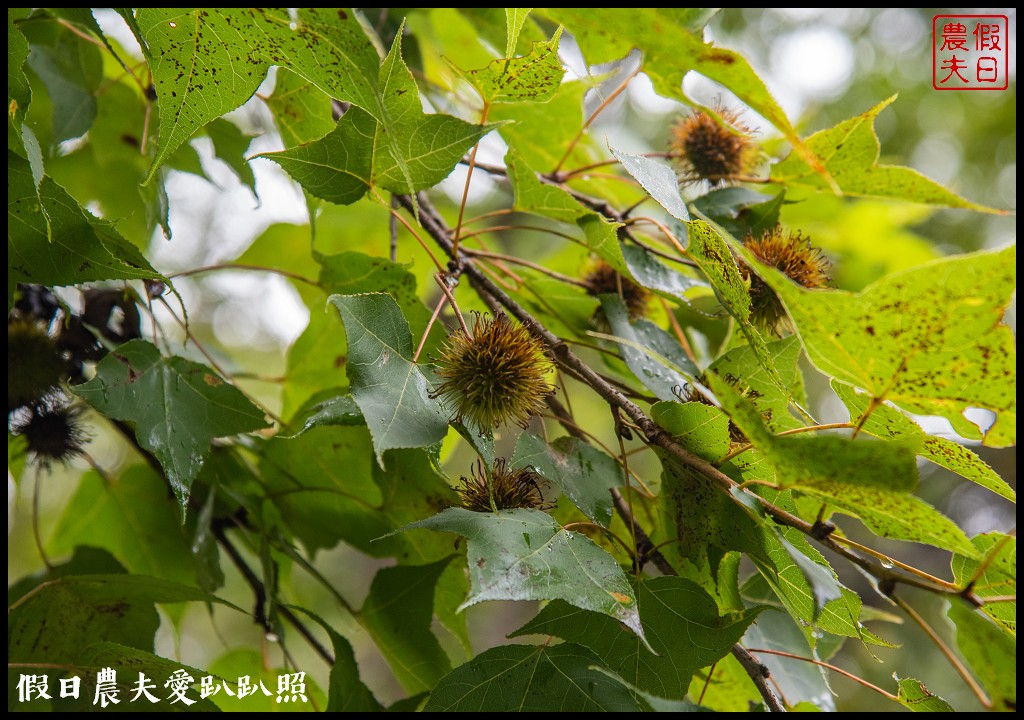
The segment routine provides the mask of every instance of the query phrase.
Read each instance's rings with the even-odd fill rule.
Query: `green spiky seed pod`
[[[55,462],[66,465],[73,458],[83,454],[88,435],[82,426],[80,410],[74,406],[70,406],[61,400],[55,400],[32,408],[24,418],[14,424],[12,429],[15,435],[25,435],[28,451],[39,464],[46,467]]]
[[[696,110],[686,117],[678,120],[672,128],[669,144],[670,156],[677,163],[680,182],[687,183],[705,180],[712,186],[723,185],[735,179],[749,174],[757,162],[758,150],[756,143],[750,138],[750,129],[740,122],[736,113],[728,109],[718,108],[717,112],[731,127],[726,126],[704,111]]]
[[[476,315],[470,336],[461,329],[449,336],[437,361],[437,376],[444,380],[434,393],[451,412],[455,421],[468,422],[483,431],[511,422],[525,427],[532,416],[539,412],[545,399],[553,390],[546,379],[551,365],[544,354],[541,343],[522,326],[514,323],[502,312],[494,318]]]
[[[818,248],[814,246],[798,232],[792,233],[777,227],[765,232],[759,239],[748,235],[743,244],[762,262],[781,271],[792,280],[805,288],[814,289],[826,287],[830,280],[831,263]],[[788,320],[781,301],[772,289],[741,260],[738,265],[741,274],[748,283],[751,302],[751,321],[778,336]]]
[[[477,512],[492,512],[491,493],[493,488],[494,509],[502,510],[522,508],[546,509],[549,505],[544,501],[539,484],[540,477],[530,468],[516,470],[508,467],[504,458],[497,458],[492,469],[492,482],[490,488],[482,462],[478,461],[471,469],[470,477],[460,477],[460,486],[455,489],[459,496],[463,508]]]
[[[34,406],[56,390],[66,376],[66,365],[60,353],[56,342],[40,324],[32,320],[19,320],[8,324],[8,412],[20,407]]]

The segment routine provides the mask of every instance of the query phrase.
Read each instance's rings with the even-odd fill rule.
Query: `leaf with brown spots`
[[[973,581],[972,592],[981,600],[1001,598],[999,602],[988,602],[980,608],[1000,626],[1002,630],[1015,638],[1016,634],[1016,536],[997,532],[976,535],[971,541],[978,554],[985,557],[985,570],[978,576],[982,563],[976,558],[954,555],[951,561],[951,568],[955,582],[962,587]]]
[[[832,128],[820,131],[807,138],[806,143],[813,153],[824,162],[826,168],[844,194],[857,196],[890,198],[945,207],[961,208],[996,214],[1007,214],[1006,210],[1000,210],[967,200],[914,170],[908,167],[879,164],[880,144],[874,129],[874,121],[878,114],[897,98],[892,96],[861,115],[842,122]],[[793,186],[804,186],[831,192],[833,188],[825,182],[820,174],[808,165],[804,157],[795,153],[772,168],[772,179]]]
[[[558,44],[561,33],[560,27],[549,42],[535,43],[529,55],[494,60],[485,68],[468,71],[455,68],[480,94],[485,103],[532,102],[548,102],[560,86],[565,70],[558,55]]]
[[[892,441],[859,440],[835,436],[808,437],[804,434],[780,437],[772,434],[765,426],[756,408],[727,383],[713,374],[708,374],[708,384],[732,420],[746,435],[768,463],[780,489],[792,489],[826,503],[839,512],[859,518],[878,536],[927,544],[976,557],[977,553],[962,530],[951,520],[913,494],[919,483],[915,456],[920,446],[920,439]]]
[[[964,477],[969,480],[1015,503],[1015,491],[998,474],[970,449],[944,437],[925,435],[920,451],[921,456]],[[923,430],[913,420],[894,408],[884,404],[875,407],[863,426],[863,431],[882,438],[912,438],[924,436]],[[832,387],[851,413],[851,422],[857,422],[869,407],[870,398],[857,392],[851,387],[832,380]]]
[[[819,370],[841,382],[866,390],[876,402],[887,400],[914,414],[945,416],[961,436],[998,448],[1016,444],[1016,355],[1013,331],[1001,321],[1016,289],[1016,247],[999,249],[951,257],[883,278],[857,294],[840,291],[803,290],[775,269],[764,268],[744,248],[737,248],[781,298],[811,361]],[[963,416],[967,408],[986,408],[998,416],[985,431]]]

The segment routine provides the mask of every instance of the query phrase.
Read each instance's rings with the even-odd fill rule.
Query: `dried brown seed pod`
[[[757,161],[758,147],[751,137],[751,130],[739,120],[737,113],[724,108],[716,108],[717,114],[727,122],[728,126],[703,110],[695,110],[689,116],[679,119],[672,128],[669,144],[670,156],[676,162],[680,181],[686,183],[704,180],[713,186],[726,184],[738,178],[749,175]]]
[[[73,458],[83,454],[88,435],[82,425],[80,409],[76,406],[70,406],[62,399],[52,399],[48,402],[39,404],[29,409],[24,417],[13,423],[12,431],[17,435],[25,435],[28,450],[36,461],[41,465],[47,467],[54,462],[66,465]]]
[[[460,477],[460,486],[455,489],[459,496],[463,508],[477,512],[492,512],[491,496],[493,491],[494,508],[501,510],[520,508],[549,509],[550,504],[545,502],[539,484],[540,476],[530,468],[514,469],[509,467],[503,458],[499,458],[493,464],[490,485],[482,462],[478,460],[471,468],[470,477]]]
[[[621,296],[632,320],[645,315],[652,294],[645,288],[637,284],[620,273],[605,261],[600,260],[584,279],[587,286],[587,293],[592,296],[597,297],[603,294],[615,294]]]
[[[743,244],[762,262],[781,271],[799,285],[811,289],[826,287],[830,280],[831,264],[819,248],[814,246],[798,232],[788,232],[777,226],[757,238],[748,235]],[[751,321],[777,335],[787,320],[782,302],[771,288],[740,259],[738,266],[741,274],[748,283],[751,302]]]

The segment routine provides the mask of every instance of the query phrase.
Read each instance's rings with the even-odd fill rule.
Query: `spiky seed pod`
[[[54,462],[66,464],[73,458],[82,454],[89,437],[82,426],[80,410],[76,407],[67,405],[63,400],[56,400],[31,408],[23,419],[15,423],[12,429],[16,435],[25,435],[28,450],[40,465],[47,467]]]
[[[482,462],[478,460],[471,468],[470,477],[461,476],[459,487],[455,488],[459,496],[463,508],[477,512],[492,512],[491,493],[493,488],[494,507],[500,510],[523,508],[545,509],[550,506],[544,500],[539,483],[540,478],[531,468],[513,469],[508,467],[504,458],[499,458],[494,461],[492,469],[492,483],[489,488],[487,476]]]
[[[583,279],[587,286],[587,293],[592,296],[597,297],[603,294],[618,294],[623,299],[632,320],[643,316],[646,312],[651,293],[646,289],[623,276],[605,261],[601,260]]]
[[[831,263],[818,248],[814,246],[798,232],[788,232],[777,226],[757,238],[749,235],[743,243],[760,261],[781,271],[801,286],[811,289],[826,287],[830,280]],[[738,265],[741,274],[748,283],[751,302],[751,318],[753,322],[777,335],[786,322],[785,310],[777,294],[741,260]]]
[[[19,407],[34,406],[56,390],[67,374],[65,362],[60,353],[57,343],[38,322],[31,320],[18,320],[8,324],[8,413]]]
[[[445,381],[434,392],[434,397],[439,397],[457,421],[468,421],[482,431],[513,421],[525,427],[531,417],[539,411],[545,398],[554,390],[545,379],[552,365],[544,355],[541,343],[522,326],[514,323],[502,312],[492,319],[476,314],[470,336],[461,329],[449,336],[436,362],[439,368],[436,374]]]
[[[696,110],[686,117],[678,119],[672,129],[669,143],[670,155],[677,163],[680,181],[685,183],[705,180],[712,186],[725,184],[736,178],[749,174],[756,163],[758,154],[757,144],[750,137],[751,130],[739,120],[736,112],[723,108],[716,108],[716,112],[732,127],[727,127],[704,111]]]

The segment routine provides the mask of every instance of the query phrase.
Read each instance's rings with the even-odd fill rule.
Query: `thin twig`
[[[549,354],[568,372],[588,385],[608,403],[618,406],[640,429],[649,444],[656,445],[681,462],[714,482],[728,493],[738,486],[736,482],[713,465],[684,448],[668,433],[650,419],[643,410],[578,358],[562,339],[553,334],[471,262],[460,260],[457,265],[482,297],[501,304],[533,334],[547,346]],[[863,557],[827,536],[818,538],[820,534],[811,523],[758,497],[758,501],[769,516],[778,523],[794,528],[814,539],[877,578],[892,583],[901,583],[944,594],[952,594],[949,589],[913,576],[882,567],[868,558]],[[422,210],[420,220],[424,228],[438,244],[450,254],[451,243],[446,225],[426,196],[421,194],[418,199]],[[415,204],[409,196],[401,196],[402,205],[411,211]]]
[[[904,600],[894,594],[888,595],[925,633],[933,642],[955,670],[962,677],[983,706],[987,709],[992,709],[992,703],[987,695],[953,651],[919,613]]]
[[[470,155],[468,168],[461,201],[459,209],[458,218],[453,236],[453,241],[452,256],[457,262],[464,214],[467,202],[470,185],[474,169],[476,157],[480,144],[479,140],[473,147]],[[485,101],[481,114],[480,124],[485,125],[491,106],[489,101]]]
[[[396,262],[397,256],[398,234],[396,214],[392,212],[389,218],[389,258],[392,262]],[[396,197],[392,192],[390,199],[390,208],[394,211],[399,208]]]
[[[39,555],[48,571],[52,570],[53,566],[50,561],[45,551],[39,527],[39,499],[41,492],[42,475],[44,471],[42,466],[36,465],[35,480],[33,487],[32,504],[32,524],[33,534]]]
[[[424,331],[421,339],[412,358],[412,362],[416,363],[428,338],[430,331],[444,305],[447,300],[446,296],[442,296],[439,300],[436,307]]]
[[[642,69],[640,65],[622,81],[602,102],[587,119],[568,146],[564,154],[556,166],[552,171],[552,176],[557,176],[559,171],[579,142],[586,131],[596,119],[609,105],[620,94],[625,90],[629,83]]]
[[[206,266],[173,273],[167,276],[170,279],[189,276],[208,272],[224,270],[244,270],[270,273],[275,274],[313,286],[320,287],[319,281],[314,280],[292,272],[280,269],[261,266],[241,264],[226,263]]]
[[[754,683],[770,711],[775,712],[786,712],[785,708],[774,692],[768,685],[766,681],[771,677],[768,668],[751,656],[747,650],[737,643],[732,648],[732,654],[739,662]]]
[[[264,584],[255,574],[238,551],[226,536],[222,527],[214,525],[211,530],[218,542],[225,551],[252,590],[255,598],[254,619],[264,628],[265,632],[273,632],[272,626],[265,614],[267,596]],[[276,607],[278,613],[292,625],[300,633],[313,649],[328,665],[333,666],[335,662],[333,655],[327,650],[304,624],[290,609],[278,603]]]
[[[447,299],[462,328],[467,338],[471,337],[471,333],[462,314],[446,281],[447,276],[442,273],[434,274],[435,280]]]
[[[589,290],[590,285],[584,281],[574,277],[567,276],[530,261],[514,256],[463,247],[462,252],[473,257],[481,257],[500,260],[527,267],[560,281],[569,284],[584,288]]]
[[[840,674],[894,701],[899,701],[898,696],[892,694],[862,678],[839,667],[813,658],[809,658],[787,652],[775,650],[747,648],[749,653],[770,654],[811,663],[828,669]]]

